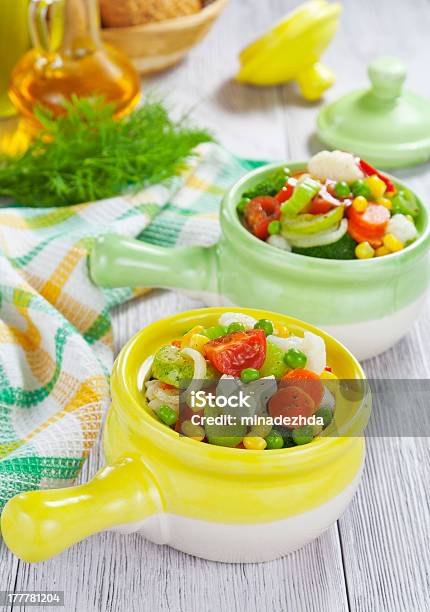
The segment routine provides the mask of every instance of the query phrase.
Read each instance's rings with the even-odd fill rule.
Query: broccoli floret
[[[287,181],[288,175],[284,168],[276,171],[271,174],[263,181],[259,183],[252,189],[244,193],[243,193],[242,197],[252,199],[259,196],[274,196],[280,191],[281,191]]]
[[[311,257],[341,260],[347,260],[356,259],[355,250],[357,244],[347,232],[341,239],[334,243],[328,245],[306,248],[293,248],[292,251],[294,253]]]

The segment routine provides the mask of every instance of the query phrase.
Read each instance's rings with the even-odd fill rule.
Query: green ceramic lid
[[[332,148],[350,151],[381,167],[394,168],[414,165],[427,161],[430,157],[430,101],[420,95],[404,90],[403,85],[406,78],[406,67],[400,60],[386,57],[377,59],[370,64],[368,72],[372,88],[351,93],[324,107],[319,114],[317,121],[318,134],[321,140]]]

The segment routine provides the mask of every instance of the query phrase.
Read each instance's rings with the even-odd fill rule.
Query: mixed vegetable
[[[195,326],[181,337],[162,347],[141,366],[138,377],[138,384],[155,416],[167,426],[188,437],[211,444],[252,450],[277,449],[309,443],[332,423],[335,406],[335,394],[326,387],[329,380],[338,380],[326,362],[326,350],[324,340],[314,333],[305,332],[303,337],[291,334],[283,324],[265,319],[257,320],[243,313],[228,312],[221,315],[217,324],[211,327]]]
[[[238,212],[245,226],[253,235],[277,248],[308,256],[332,259],[366,259],[388,255],[402,250],[417,238],[416,218],[419,214],[419,205],[413,193],[404,188],[398,189],[390,179],[363,160],[345,152],[337,151],[332,152],[324,151],[314,156],[309,162],[306,172],[291,174],[288,169],[278,171],[251,190],[244,193],[238,207]]]

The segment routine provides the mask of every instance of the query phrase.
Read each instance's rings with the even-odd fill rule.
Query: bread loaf
[[[100,0],[100,6],[102,22],[105,27],[125,27],[144,24],[156,21],[161,21],[195,13],[201,10],[202,6],[202,0]]]

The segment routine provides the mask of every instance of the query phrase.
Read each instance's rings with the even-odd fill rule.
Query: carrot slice
[[[356,227],[361,228],[368,234],[372,234],[375,238],[384,233],[391,216],[389,210],[382,205],[378,204],[370,203],[364,212],[358,213],[352,205],[348,210],[348,215],[350,219]]]
[[[353,220],[349,220],[348,225],[348,232],[351,237],[358,243],[367,242],[374,248],[379,248],[382,244],[383,231],[380,235],[375,235],[371,232],[367,232],[351,221]]]
[[[282,377],[280,387],[288,386],[292,385],[300,388],[311,397],[317,409],[320,404],[324,394],[324,386],[319,376],[310,370],[298,368],[290,371]]]

